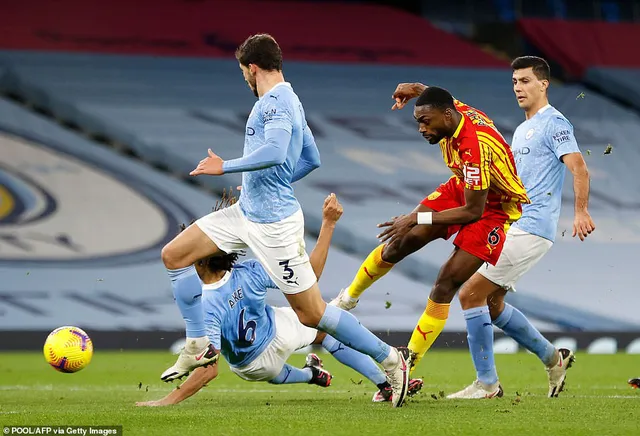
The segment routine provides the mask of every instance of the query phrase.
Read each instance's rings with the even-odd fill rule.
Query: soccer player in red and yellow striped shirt
[[[422,201],[413,212],[380,225],[387,228],[378,236],[382,242],[365,260],[352,282],[332,303],[346,310],[354,308],[360,296],[366,289],[406,256],[420,249],[433,240],[441,238],[448,239],[457,233],[453,243],[456,249],[441,270],[430,294],[426,309],[415,328],[408,347],[411,353],[412,368],[417,364],[442,331],[447,320],[450,304],[460,286],[472,276],[484,262],[495,264],[500,255],[508,227],[520,217],[523,203],[529,203],[526,191],[517,173],[510,147],[495,127],[493,121],[482,112],[456,100],[445,89],[417,84],[400,84],[394,94],[397,102],[393,109],[403,107],[410,98],[418,97],[414,110],[414,116],[419,125],[419,131],[429,143],[440,145],[445,164],[452,170],[453,176]]]

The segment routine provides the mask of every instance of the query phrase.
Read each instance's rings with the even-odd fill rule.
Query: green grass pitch
[[[626,383],[627,379],[640,376],[640,357],[631,355],[590,355],[578,353],[576,365],[569,371],[567,391],[558,399],[546,399],[546,374],[535,357],[526,353],[497,356],[497,364],[506,395],[500,399],[473,401],[454,401],[441,398],[442,394],[457,390],[473,380],[473,367],[468,353],[460,351],[436,351],[429,354],[413,376],[422,376],[426,382],[422,392],[400,409],[392,409],[389,404],[372,404],[371,398],[375,388],[356,373],[338,363],[328,354],[322,355],[326,367],[335,376],[331,387],[325,389],[309,385],[272,386],[266,383],[245,382],[230,372],[222,362],[220,376],[198,394],[180,405],[161,408],[138,408],[134,402],[160,398],[177,385],[161,383],[158,375],[176,359],[168,352],[97,352],[90,366],[75,375],[58,373],[46,364],[41,353],[0,353],[0,425],[123,425],[125,435],[334,435],[396,434],[419,435],[640,435],[640,390],[632,390]],[[305,356],[295,355],[290,363],[301,365]]]

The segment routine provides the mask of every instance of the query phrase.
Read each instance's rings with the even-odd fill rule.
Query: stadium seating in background
[[[596,87],[603,93],[617,98],[640,109],[640,49],[634,41],[640,41],[640,24],[630,23],[614,23],[581,21],[575,22],[570,21],[535,19],[519,20],[519,27],[523,35],[546,56],[560,65],[572,75]]]
[[[336,245],[360,258],[376,245],[377,222],[414,208],[415,204],[450,175],[437,148],[431,147],[418,136],[410,111],[391,112],[391,92],[398,81],[422,81],[447,87],[459,98],[490,113],[509,140],[523,116],[512,98],[509,69],[467,69],[340,65],[288,62],[285,72],[301,96],[321,150],[323,167],[295,185],[304,208],[309,230],[317,231],[321,220],[318,206],[328,192],[335,191],[345,204],[345,214],[336,236]],[[3,52],[0,59],[8,69],[0,86],[89,131],[132,147],[144,160],[170,168],[172,172],[185,175],[210,147],[226,159],[240,154],[246,116],[254,101],[234,61],[218,60]],[[593,174],[591,209],[599,229],[584,245],[570,239],[572,216],[572,188],[569,182],[565,190],[566,201],[556,246],[542,264],[523,280],[514,301],[535,298],[542,304],[526,301],[526,305],[540,319],[578,329],[621,328],[637,321],[635,309],[623,303],[633,291],[632,260],[640,235],[637,212],[640,207],[640,184],[633,174],[640,150],[629,145],[640,133],[640,118],[579,86],[552,87],[552,101],[571,118]],[[438,269],[451,250],[449,242],[440,241],[402,262],[398,269],[426,284],[433,282]],[[198,178],[209,188],[220,189],[238,184],[238,175]],[[346,284],[355,270],[350,270],[336,280]],[[548,310],[544,301],[558,302],[557,310]],[[603,155],[607,144],[613,144],[613,154]],[[588,317],[575,309],[593,312]],[[576,300],[576,291],[587,298]]]

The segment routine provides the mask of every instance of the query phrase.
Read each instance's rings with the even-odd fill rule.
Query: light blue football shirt
[[[562,190],[566,172],[566,167],[560,159],[567,154],[580,152],[574,133],[573,126],[562,113],[549,104],[539,110],[534,116],[520,124],[514,134],[512,142],[512,150],[516,163],[518,173],[527,191],[532,204],[524,204],[522,216],[513,226],[527,232],[544,238],[553,242],[556,236],[561,207]]]
[[[261,223],[271,223],[283,220],[299,210],[300,206],[292,189],[292,177],[305,143],[315,147],[315,141],[306,121],[304,109],[299,99],[288,82],[280,82],[256,102],[249,116],[246,127],[243,156],[246,156],[265,144],[265,132],[271,129],[283,129],[291,134],[284,163],[267,168],[243,173],[242,188],[239,201],[241,209],[250,221]]]
[[[231,366],[241,367],[247,365],[260,355],[273,339],[276,333],[274,314],[274,310],[266,304],[267,289],[278,289],[260,263],[255,260],[247,260],[239,263],[218,282],[211,284],[203,284],[202,300],[207,334],[213,345],[224,357]]]

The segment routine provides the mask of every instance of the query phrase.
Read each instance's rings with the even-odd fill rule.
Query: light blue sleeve
[[[250,265],[253,274],[256,280],[265,291],[270,288],[277,289],[277,285],[273,282],[271,278],[263,266],[259,261],[253,259],[245,262]]]
[[[221,317],[219,311],[214,308],[212,309],[207,309],[205,312],[205,325],[207,329],[207,335],[216,350],[221,351]]]
[[[280,165],[284,163],[286,159],[288,148],[291,138],[291,132],[278,128],[265,131],[265,144],[255,150],[251,153],[241,158],[225,161],[223,164],[223,169],[225,173],[233,173],[238,172],[253,171],[270,167],[276,165]]]
[[[546,139],[547,145],[555,154],[558,159],[561,159],[564,155],[572,153],[581,153],[574,135],[574,130],[572,125],[566,118],[554,115],[547,125],[547,132]]]
[[[292,182],[295,182],[301,179],[317,168],[321,166],[320,154],[311,130],[308,125],[304,128],[303,135],[303,146],[300,157],[296,165],[292,178]]]
[[[265,96],[260,108],[261,112],[261,116],[263,121],[265,134],[268,130],[275,129],[281,129],[286,131],[290,134],[292,134],[293,128],[293,105],[289,98],[284,94],[275,95],[271,94],[266,96]]]

